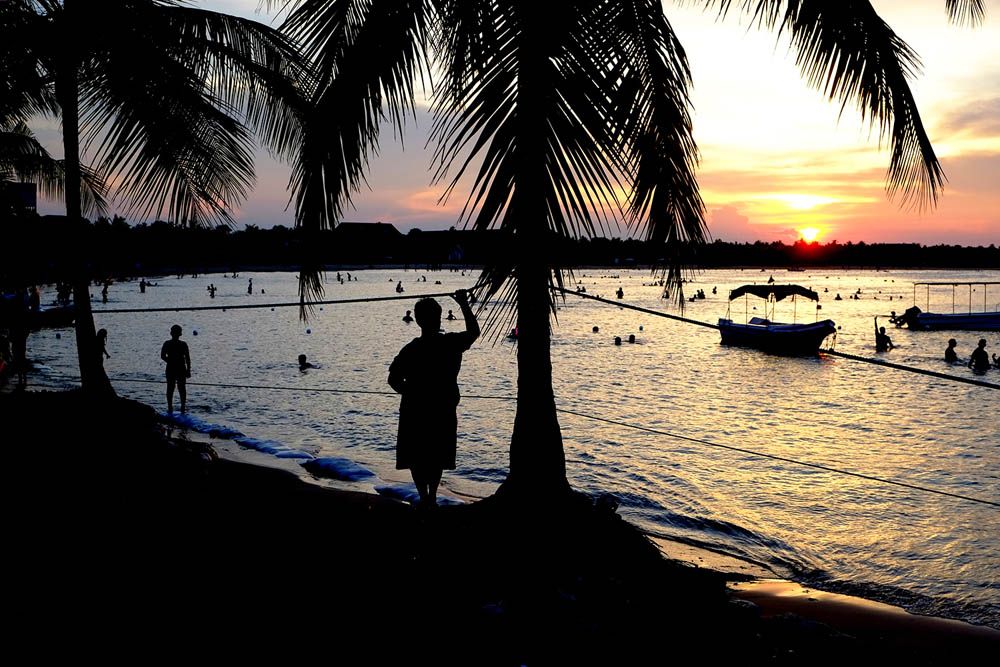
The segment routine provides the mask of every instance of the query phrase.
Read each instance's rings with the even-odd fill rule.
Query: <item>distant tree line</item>
[[[295,270],[306,255],[322,265],[485,265],[508,252],[509,240],[503,232],[462,230],[432,231],[413,230],[404,235],[388,224],[344,223],[333,230],[310,232],[279,226],[264,230],[251,225],[237,232],[224,224],[213,228],[186,227],[161,221],[131,225],[119,216],[73,225],[64,216],[26,216],[11,217],[3,224],[4,256],[0,269],[4,286],[61,280],[78,267],[81,257],[87,257],[86,269],[93,278],[235,270],[247,267],[282,267]],[[668,252],[679,252],[693,268],[827,266],[885,268],[1000,268],[1000,249],[996,244],[977,246],[864,243],[770,242],[737,243],[721,241],[672,248],[629,238],[559,239],[556,244],[559,262],[569,266],[630,266],[658,264]]]

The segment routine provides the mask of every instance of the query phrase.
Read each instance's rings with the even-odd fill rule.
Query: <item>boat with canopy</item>
[[[1000,282],[981,282],[916,282],[913,287],[914,293],[913,306],[891,320],[898,327],[904,326],[912,330],[957,330],[1000,331],[1000,304],[995,304],[991,311],[987,298],[988,286],[1000,286]],[[925,312],[916,305],[918,287],[926,288],[924,302],[930,312],[931,294],[931,287],[952,287],[952,313]],[[959,287],[968,287],[968,312],[956,312],[958,291]],[[983,307],[982,311],[973,311],[973,295],[976,287],[982,287]]]
[[[795,284],[764,284],[760,285],[743,285],[730,292],[726,318],[720,318],[718,323],[723,345],[750,347],[775,354],[790,355],[808,355],[817,354],[819,347],[828,336],[836,333],[836,325],[831,319],[818,320],[812,323],[796,323],[797,300],[801,297],[816,303],[817,319],[820,308],[818,294],[814,291]],[[774,321],[774,313],[777,303],[789,298],[793,301],[793,322],[787,323]],[[743,296],[746,304],[745,323],[736,323],[731,318],[732,302]],[[764,317],[750,316],[748,296],[755,296],[765,301]]]

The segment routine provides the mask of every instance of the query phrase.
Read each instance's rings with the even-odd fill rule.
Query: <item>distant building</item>
[[[366,261],[379,261],[392,260],[398,255],[404,236],[393,224],[378,222],[373,223],[351,222],[342,222],[335,228],[333,236],[337,253],[342,257]]]
[[[336,237],[339,242],[352,242],[378,244],[383,243],[396,243],[403,238],[403,234],[397,230],[393,224],[378,222],[373,223],[355,222],[340,222],[336,228]]]

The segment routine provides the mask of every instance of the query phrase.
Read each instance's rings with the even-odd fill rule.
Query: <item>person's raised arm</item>
[[[460,307],[465,321],[466,330],[472,337],[473,342],[480,336],[481,331],[477,320],[469,305],[468,294],[467,290],[461,289],[454,293],[453,297]]]

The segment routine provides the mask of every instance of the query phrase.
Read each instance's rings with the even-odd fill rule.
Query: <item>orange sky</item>
[[[839,108],[802,83],[785,42],[777,42],[773,33],[748,27],[733,14],[722,23],[691,4],[668,1],[663,4],[688,53],[694,76],[695,135],[703,155],[699,175],[713,237],[728,240],[795,240],[803,228],[816,228],[819,241],[913,242],[973,245],[1000,243],[1000,0],[987,0],[986,24],[976,29],[948,24],[943,0],[873,0],[876,10],[922,57],[924,72],[912,85],[923,119],[949,179],[937,208],[918,212],[886,200],[883,179],[889,156],[851,108],[840,117]],[[436,205],[439,188],[430,186],[430,154],[422,149],[430,122],[423,108],[407,131],[404,151],[393,142],[391,130],[385,133],[380,157],[372,165],[369,190],[357,194],[347,220],[394,222],[401,230],[445,228],[455,224],[463,198],[457,195],[445,206]],[[293,224],[291,213],[285,210],[288,168],[263,157],[258,163],[258,185],[251,198],[236,211],[237,225]],[[259,0],[214,0],[201,6],[252,16]],[[54,129],[39,126],[39,136],[59,155]],[[62,212],[55,206],[45,205],[43,212]]]

